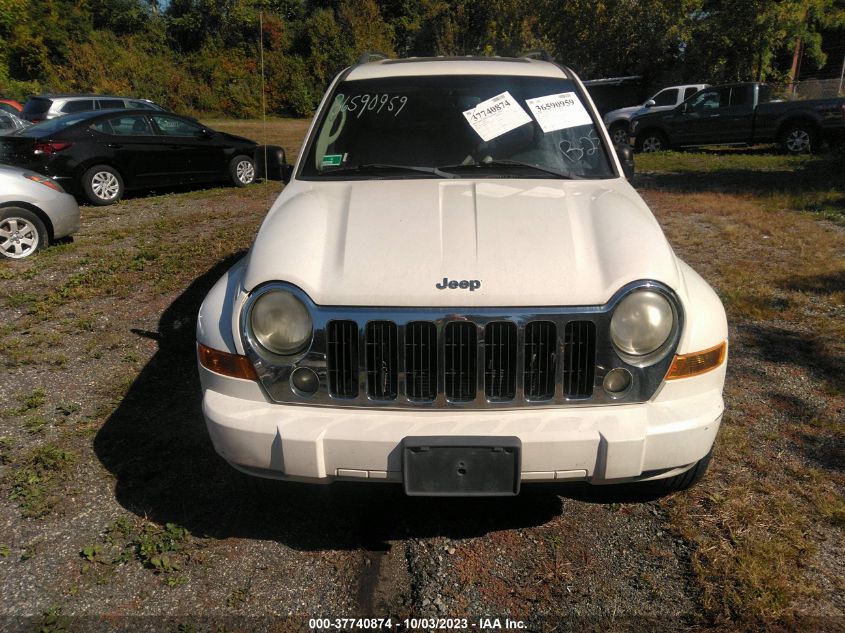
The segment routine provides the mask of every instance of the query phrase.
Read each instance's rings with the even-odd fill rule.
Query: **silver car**
[[[21,116],[33,123],[39,122],[78,112],[111,109],[140,109],[164,111],[162,107],[147,99],[142,99],[127,97],[106,95],[54,94],[47,94],[38,96],[30,96],[24,106]]]
[[[64,191],[59,184],[47,177],[33,172],[0,164],[0,255],[12,259],[24,259],[52,242],[73,233],[79,229],[80,213],[76,200]]]
[[[4,135],[12,133],[18,130],[31,125],[31,123],[23,120],[14,114],[0,110],[0,135]]]

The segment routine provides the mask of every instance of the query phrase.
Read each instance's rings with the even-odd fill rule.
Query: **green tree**
[[[825,57],[821,47],[821,29],[845,25],[845,9],[839,0],[707,0],[695,15],[691,38],[684,59],[689,70],[711,81],[756,80],[783,80],[788,73],[792,53],[797,40],[801,39],[805,61],[818,67],[824,64]]]

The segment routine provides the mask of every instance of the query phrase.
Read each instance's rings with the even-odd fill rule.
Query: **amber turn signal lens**
[[[64,189],[57,183],[51,179],[41,175],[32,173],[26,173],[22,175],[28,179],[48,187],[60,193],[64,193]]]
[[[258,377],[253,366],[247,357],[240,355],[228,353],[210,348],[202,344],[198,344],[199,359],[202,366],[216,373],[226,376],[251,380],[258,380]]]
[[[718,367],[724,362],[727,351],[727,341],[703,351],[689,354],[675,356],[666,376],[666,380],[669,380],[692,377],[705,373]]]

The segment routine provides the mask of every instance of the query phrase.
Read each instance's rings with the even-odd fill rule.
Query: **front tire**
[[[611,125],[609,132],[613,145],[626,144],[628,143],[629,132],[627,123],[623,122],[618,122]]]
[[[688,470],[678,475],[655,482],[661,484],[662,489],[668,492],[676,492],[685,490],[691,487],[703,478],[707,470],[712,458],[713,447],[702,459],[697,462]]]
[[[82,188],[87,199],[96,206],[106,206],[116,203],[122,198],[124,191],[124,183],[120,174],[112,167],[105,165],[96,165],[87,170],[82,178]]]
[[[11,207],[0,210],[0,255],[9,259],[25,259],[46,246],[48,242],[48,233],[44,224],[36,214],[26,209]]]
[[[794,155],[814,152],[817,148],[818,140],[818,135],[816,129],[811,125],[803,123],[790,124],[780,133],[780,144],[783,150],[788,153]]]
[[[639,150],[644,153],[649,153],[669,150],[669,145],[667,137],[661,131],[648,131],[637,139],[637,145]]]
[[[233,184],[238,187],[245,187],[251,184],[255,181],[255,165],[252,159],[245,155],[238,155],[233,158],[230,163],[230,176]]]

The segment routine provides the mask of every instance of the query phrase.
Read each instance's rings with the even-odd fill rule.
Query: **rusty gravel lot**
[[[213,451],[202,421],[193,336],[197,306],[216,279],[245,252],[280,184],[173,191],[130,198],[111,208],[83,207],[82,230],[70,241],[50,248],[28,262],[0,262],[0,596],[0,628],[11,630],[308,630],[308,618],[317,617],[466,617],[472,630],[489,630],[479,618],[519,619],[528,630],[675,631],[693,628],[845,630],[845,486],[843,433],[845,402],[845,162],[841,153],[789,158],[754,149],[639,157],[637,184],[678,252],[718,290],[730,315],[731,353],[726,394],[727,410],[708,477],[690,491],[663,498],[655,489],[534,485],[511,501],[406,499],[395,486],[312,486],[253,480],[229,468]],[[216,122],[211,124],[296,149],[306,128],[304,121]]]

